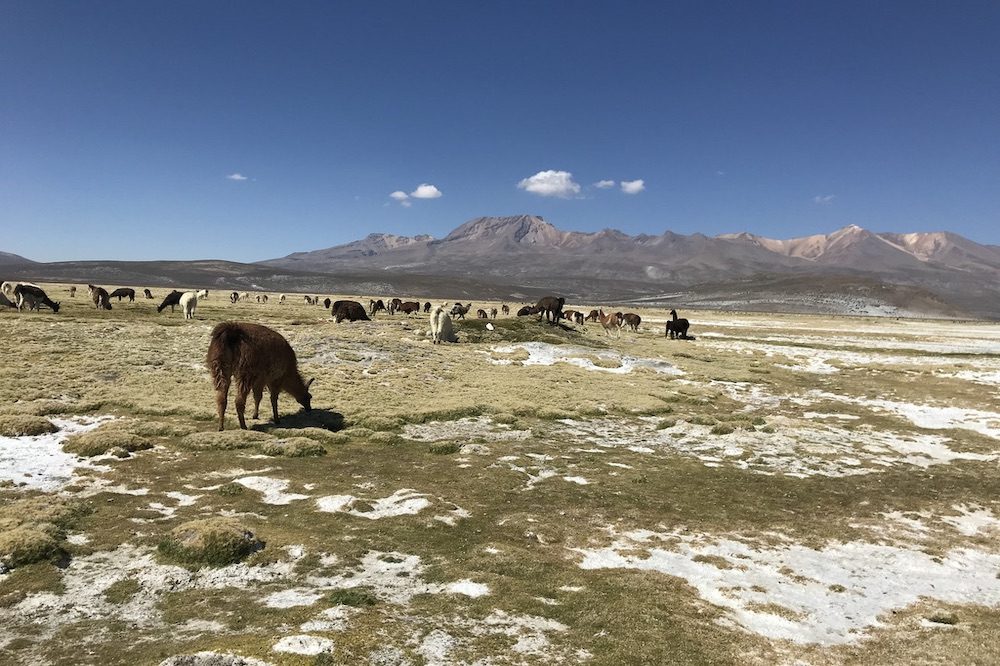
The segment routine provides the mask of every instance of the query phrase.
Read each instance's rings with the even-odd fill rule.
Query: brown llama
[[[94,304],[97,309],[111,310],[112,308],[107,290],[103,288],[88,284],[88,289]]]
[[[616,337],[620,337],[621,322],[616,313],[610,313],[606,315],[603,312],[603,308],[599,312],[599,316],[598,320],[604,329],[607,335],[610,336],[612,330],[615,331]]]
[[[624,325],[634,332],[638,332],[639,326],[641,323],[641,318],[639,315],[632,313],[627,313],[623,315],[623,319]]]
[[[539,309],[539,314],[544,313],[546,321],[553,325],[557,324],[561,316],[562,311],[566,298],[560,297],[547,296],[539,300],[535,307]]]
[[[415,301],[409,301],[401,303],[398,309],[400,311],[407,315],[414,313],[420,313],[422,307],[420,303]]]
[[[510,314],[510,308],[507,304],[502,304],[501,309],[502,314],[506,316]]]
[[[147,288],[143,290],[144,297],[147,299],[153,299],[154,297],[150,289]]]
[[[225,414],[231,382],[235,379],[237,390],[235,405],[241,430],[246,429],[245,410],[247,397],[252,391],[254,399],[254,419],[259,418],[259,407],[265,386],[269,391],[274,423],[279,423],[278,398],[281,391],[287,391],[307,412],[311,410],[311,395],[308,390],[313,380],[304,383],[298,370],[295,352],[284,337],[273,329],[257,324],[241,322],[222,322],[213,329],[206,360],[216,393],[216,403],[220,431],[224,430]]]

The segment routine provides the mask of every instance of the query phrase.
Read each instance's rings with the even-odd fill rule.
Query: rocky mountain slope
[[[877,233],[852,225],[827,234],[780,240],[744,233],[710,237],[700,234],[628,235],[613,229],[590,233],[561,230],[537,216],[481,217],[464,223],[442,239],[374,234],[352,243],[261,262],[267,266],[331,273],[344,271],[483,279],[556,290],[578,297],[605,294],[648,299],[668,296],[673,292],[688,300],[706,287],[738,282],[752,292],[756,283],[766,292],[760,296],[780,301],[823,292],[825,285],[851,286],[849,292],[892,292],[900,302],[892,305],[905,311],[909,302],[919,303],[921,309],[949,315],[967,312],[990,317],[1000,315],[1000,248],[976,243],[950,232],[898,234]],[[782,284],[782,292],[773,292],[766,286]]]

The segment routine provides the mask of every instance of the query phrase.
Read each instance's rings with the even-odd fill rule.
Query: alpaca
[[[430,312],[432,308],[432,304],[429,302],[425,302],[423,307],[423,311],[424,313],[428,313]]]
[[[297,369],[297,361],[294,351],[283,336],[272,329],[254,323],[222,322],[213,329],[206,360],[216,393],[216,404],[220,431],[224,430],[224,420],[231,381],[235,378],[237,389],[235,405],[241,430],[246,429],[245,410],[247,396],[252,392],[254,399],[254,419],[259,418],[259,407],[265,386],[270,395],[274,424],[279,422],[277,405],[280,392],[284,390],[291,394],[307,412],[311,410],[311,395],[308,390],[313,381],[304,382]]]
[[[462,305],[460,302],[455,304],[450,313],[460,319],[465,319],[465,315],[471,310],[472,304]]]
[[[345,319],[351,322],[358,321],[369,321],[370,319],[361,303],[349,300],[339,300],[332,303],[331,313],[337,323],[341,323]]]
[[[27,284],[18,284],[14,289],[14,293],[16,300],[16,307],[21,312],[26,304],[30,312],[31,309],[40,310],[40,306],[44,305],[52,309],[54,313],[58,312],[60,307],[59,303],[51,301],[43,290],[39,287]]]
[[[197,295],[199,299],[208,299],[209,293],[207,289],[201,289],[196,292]]]
[[[445,303],[431,310],[430,316],[430,320],[432,340],[433,344],[440,344],[442,341],[447,342],[457,342],[457,338],[454,332],[451,319],[448,313],[448,304]]]
[[[488,319],[488,313],[483,309],[478,309],[477,312],[477,318],[480,319]]]
[[[233,291],[230,295],[230,301],[234,304],[238,302],[240,297],[238,292]],[[258,298],[258,303],[259,301],[259,296]]]
[[[553,325],[557,324],[561,316],[562,309],[566,298],[549,296],[539,300],[535,307],[539,309],[539,313],[544,313],[546,321]]]
[[[112,308],[108,292],[103,288],[88,284],[88,290],[96,308],[99,309],[111,310]]]
[[[75,297],[75,296],[77,288],[75,285],[69,288],[69,294],[71,297]]]
[[[394,298],[390,300],[387,306],[387,312],[391,315],[395,314],[400,308],[402,304],[402,300],[399,298]]]
[[[609,338],[613,329],[616,333],[616,337],[620,337],[621,324],[616,314],[611,314],[605,315],[602,308],[599,312],[599,316],[598,320],[604,329]]]
[[[502,304],[501,309],[502,314],[506,316],[510,314],[510,308],[507,304]]]
[[[194,315],[197,305],[199,299],[198,292],[190,291],[181,295],[178,303],[182,308],[185,319],[194,319]]]
[[[286,300],[286,298],[285,294],[281,294],[279,297],[279,305],[282,304],[284,304]]]
[[[634,332],[638,332],[638,329],[641,322],[641,318],[639,315],[632,313],[627,313],[623,315],[623,319],[624,325],[631,329]]]
[[[678,338],[683,339],[688,339],[687,331],[690,325],[689,321],[685,318],[678,319],[676,310],[671,310],[670,312],[672,319],[666,323],[665,331],[665,335],[667,335],[672,339]]]
[[[490,315],[492,319],[496,319],[498,315],[498,311],[497,308],[491,308],[490,313]]]
[[[373,318],[378,311],[387,311],[385,304],[382,299],[375,300],[370,298],[369,315]]]
[[[130,302],[134,302],[135,298],[135,290],[130,288],[118,288],[109,294],[109,299],[117,297],[120,303],[123,298],[128,298]]]
[[[324,298],[323,305],[325,309],[329,309],[331,306],[331,299],[327,297],[328,298]]]
[[[184,292],[172,290],[157,308],[158,313],[162,312],[167,306],[171,306],[171,312],[174,312],[174,306],[178,305]]]
[[[147,299],[153,299],[154,297],[150,289],[147,288],[143,290],[144,297]]]
[[[421,303],[414,301],[407,302],[402,302],[398,309],[407,315],[414,313],[419,313],[421,309]]]

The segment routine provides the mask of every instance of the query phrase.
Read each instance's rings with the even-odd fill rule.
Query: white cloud
[[[633,181],[622,181],[620,184],[622,192],[632,195],[637,194],[645,190],[645,184],[643,179],[638,179]]]
[[[546,196],[566,198],[580,193],[581,188],[579,184],[573,181],[571,172],[549,170],[541,171],[530,177],[521,180],[516,187],[541,196]]]
[[[433,199],[441,197],[442,193],[438,188],[433,185],[424,183],[419,186],[412,192],[410,194],[413,198],[422,199]]]
[[[238,173],[233,173],[226,176],[227,179],[234,181],[245,181],[249,178],[245,176],[237,172]]]
[[[601,180],[593,184],[593,186],[599,189],[605,189],[614,188],[617,182],[613,180]]]
[[[397,201],[405,201],[410,196],[402,191],[398,190],[393,192],[388,196],[393,199]]]
[[[401,201],[400,202],[401,206],[408,208],[412,206],[412,201],[408,200],[403,200]]]
[[[834,199],[836,195],[818,195],[813,197],[813,202],[820,205],[827,205],[831,204]]]

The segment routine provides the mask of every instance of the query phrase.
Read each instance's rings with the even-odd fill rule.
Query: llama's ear
[[[314,382],[315,378],[311,378],[306,382],[305,386],[307,390],[308,390],[312,383]]]

